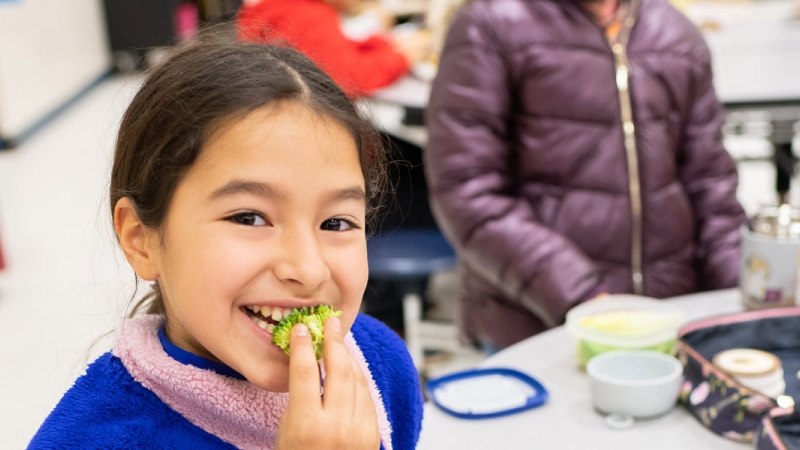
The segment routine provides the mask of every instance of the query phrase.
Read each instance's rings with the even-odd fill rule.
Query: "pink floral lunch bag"
[[[760,392],[745,387],[710,362],[717,353],[734,348],[752,348],[767,351],[776,355],[782,362],[786,384],[785,396],[781,397],[781,405],[793,405],[793,399],[800,398],[800,380],[796,377],[800,366],[800,308],[782,308],[733,314],[705,319],[688,324],[679,332],[678,355],[684,366],[684,383],[681,390],[681,400],[694,416],[711,431],[734,441],[754,443],[757,450],[777,450],[800,448],[800,417],[795,416],[793,406],[779,407],[777,401]]]

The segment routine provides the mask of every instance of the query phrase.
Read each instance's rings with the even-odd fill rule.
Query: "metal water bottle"
[[[757,309],[792,306],[796,303],[795,297],[798,292],[798,252],[800,248],[800,212],[785,204],[778,207],[766,207],[759,212],[742,231],[742,257],[741,284],[743,304],[746,309]]]

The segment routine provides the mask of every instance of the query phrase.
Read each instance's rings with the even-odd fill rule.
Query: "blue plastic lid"
[[[503,416],[520,412],[540,406],[548,400],[549,393],[537,380],[516,370],[504,368],[486,368],[459,372],[429,380],[426,385],[428,396],[437,407],[454,416],[466,419],[483,419]]]

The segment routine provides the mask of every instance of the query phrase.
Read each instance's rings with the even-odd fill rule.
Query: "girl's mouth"
[[[245,306],[244,311],[253,322],[261,328],[270,333],[272,333],[276,325],[280,322],[282,318],[288,315],[293,309],[287,308],[264,306]]]

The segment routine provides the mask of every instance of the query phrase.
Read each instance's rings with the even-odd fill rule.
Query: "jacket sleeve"
[[[376,319],[360,313],[351,329],[352,334],[367,362],[371,374],[379,391],[392,429],[391,434],[392,447],[397,450],[411,450],[416,449],[422,427],[423,409],[423,399],[419,376],[404,342],[395,332]]]
[[[410,67],[404,56],[394,48],[390,41],[379,35],[375,35],[363,41],[351,40],[342,31],[338,15],[332,7],[322,2],[310,2],[303,8],[293,9],[284,14],[291,16],[291,21],[286,23],[279,21],[267,12],[272,12],[270,6],[262,3],[252,7],[243,6],[237,17],[237,31],[239,39],[260,42],[270,42],[286,39],[288,43],[311,58],[336,81],[348,95],[367,95],[379,88],[389,85],[407,72]],[[271,24],[271,19],[277,23]],[[281,35],[288,32],[286,36]]]
[[[424,152],[424,161],[433,211],[438,223],[464,263],[504,293],[507,301],[524,306],[551,327],[561,323],[568,309],[582,300],[599,285],[600,275],[593,263],[574,245],[561,235],[537,223],[531,204],[516,191],[513,169],[516,160],[512,132],[513,78],[498,37],[482,19],[481,4],[473,3],[459,11],[448,35],[426,115],[430,140]]]
[[[724,113],[713,88],[710,56],[706,45],[701,41],[697,46],[693,77],[694,83],[693,98],[684,130],[683,143],[679,167],[681,180],[691,202],[695,219],[697,248],[696,259],[699,271],[699,285],[705,289],[717,289],[733,287],[737,284],[740,270],[740,228],[745,222],[746,216],[736,197],[738,178],[736,166],[732,158],[722,145],[721,129],[724,119]]]
[[[407,72],[409,68],[408,63],[403,55],[397,51],[389,41],[381,36],[375,35],[363,41],[350,40],[343,32],[340,26],[338,17],[334,15],[328,20],[321,21],[315,28],[305,31],[304,44],[309,54],[349,95],[369,95],[377,89],[389,85]]]

